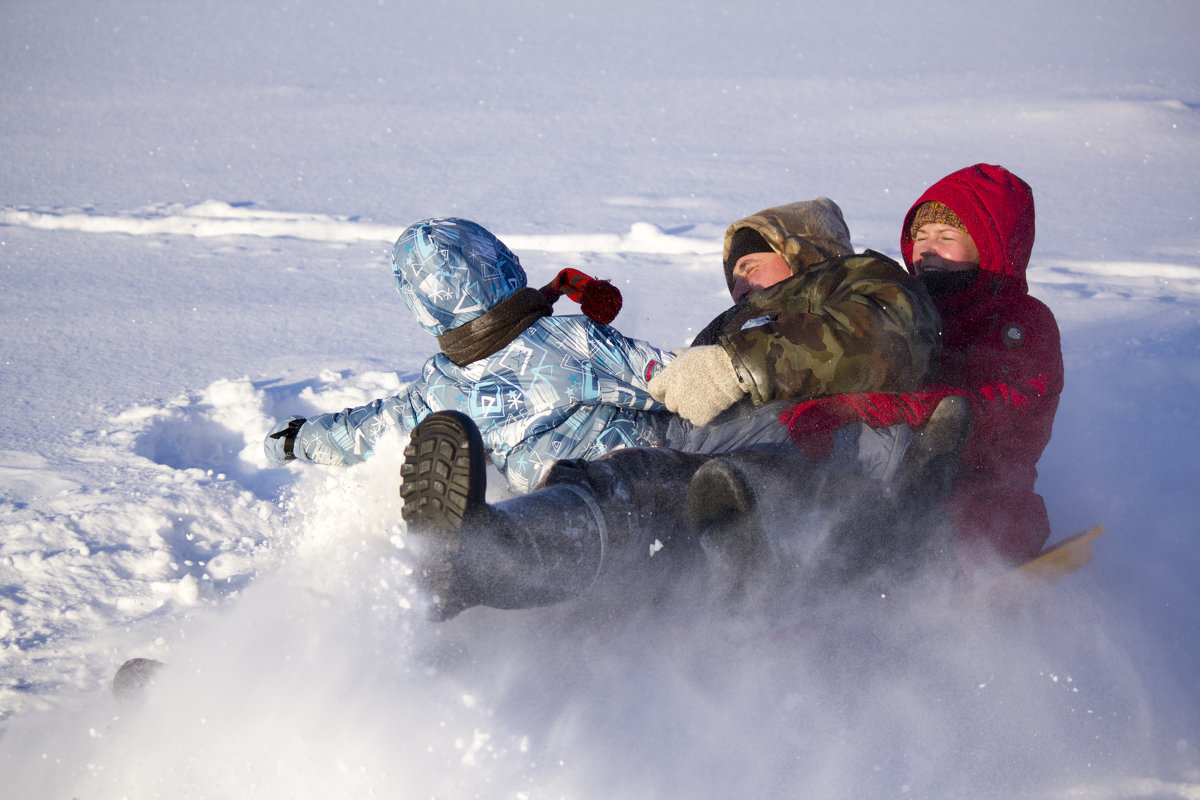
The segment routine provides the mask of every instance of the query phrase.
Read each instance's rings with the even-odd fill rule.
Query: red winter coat
[[[1025,275],[1034,237],[1034,204],[1031,190],[1021,179],[999,166],[980,164],[953,173],[930,187],[907,212],[900,247],[911,272],[913,244],[908,230],[917,207],[932,200],[946,205],[962,220],[981,254],[981,275],[972,288],[936,301],[944,326],[939,384],[928,393],[904,396],[844,396],[824,398],[793,408],[783,417],[803,451],[807,435],[827,422],[860,418],[877,425],[923,422],[939,398],[950,392],[966,395],[975,415],[948,507],[967,558],[984,547],[1011,561],[1023,561],[1039,553],[1051,532],[1043,499],[1034,491],[1036,464],[1048,442],[1063,383],[1063,365],[1058,327],[1050,309],[1028,294]]]

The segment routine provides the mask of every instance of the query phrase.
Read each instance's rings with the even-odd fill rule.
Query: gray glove
[[[654,398],[662,403],[671,411],[700,426],[707,424],[721,412],[742,398],[747,390],[740,382],[730,357],[723,347],[715,344],[684,349],[678,357],[654,376],[649,383],[649,391]]]

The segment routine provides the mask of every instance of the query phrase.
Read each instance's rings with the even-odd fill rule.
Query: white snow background
[[[532,2],[33,0],[0,4],[0,792],[4,798],[967,798],[1200,798],[1200,614],[1197,477],[1200,322],[1200,4],[1187,0],[948,2]],[[827,194],[843,206],[856,245],[897,255],[900,219],[920,191],[945,173],[978,161],[1006,164],[1035,187],[1039,216],[1030,287],[1059,317],[1068,381],[1039,480],[1058,539],[1100,521],[1109,527],[1087,569],[1007,604],[954,595],[942,586],[846,614],[796,610],[807,632],[779,638],[729,630],[701,614],[642,614],[605,596],[527,613],[476,609],[437,627],[414,611],[397,493],[399,440],[357,469],[266,468],[260,441],[273,419],[351,406],[401,389],[435,348],[395,296],[386,254],[401,229],[423,216],[460,215],[489,226],[519,254],[536,287],[566,265],[617,281],[626,298],[617,328],[665,347],[680,346],[728,302],[719,266],[720,237],[729,221],[769,205]],[[141,704],[119,705],[108,692],[114,669],[132,655],[169,663]]]

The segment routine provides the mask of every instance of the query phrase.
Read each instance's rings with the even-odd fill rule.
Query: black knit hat
[[[744,227],[737,230],[732,237],[728,258],[725,264],[726,275],[731,275],[734,268],[739,260],[744,256],[752,253],[767,252],[775,251],[755,228]]]

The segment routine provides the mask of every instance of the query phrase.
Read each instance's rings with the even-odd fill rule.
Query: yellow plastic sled
[[[1048,583],[1054,582],[1088,564],[1092,561],[1092,541],[1105,532],[1104,524],[1098,524],[1086,530],[1071,536],[1043,550],[1041,554],[1020,566],[1018,570],[1024,577]]]

